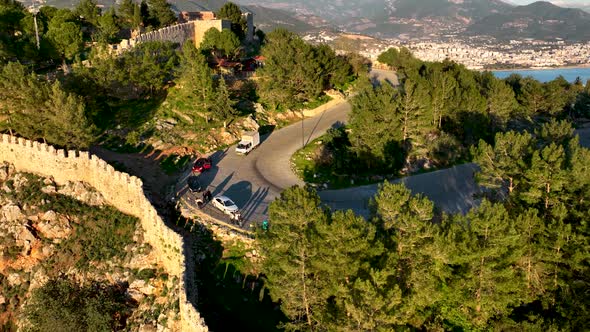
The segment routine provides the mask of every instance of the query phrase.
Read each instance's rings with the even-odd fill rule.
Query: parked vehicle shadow
[[[248,181],[241,181],[231,185],[231,186],[224,191],[223,195],[224,195],[232,199],[242,211],[243,208],[252,196],[252,184]]]
[[[229,148],[225,148],[227,149],[215,151],[214,153],[209,156],[209,157],[212,161],[214,165],[217,164],[226,157],[229,150]]]
[[[198,176],[200,182],[203,188],[207,188],[215,178],[219,171],[219,167],[217,166],[221,160],[223,160],[227,155],[229,149],[227,148],[223,150],[216,151],[208,157],[212,161],[212,165],[210,169],[205,171],[201,173],[192,173],[192,166],[196,160],[201,157],[196,157],[191,160],[191,167],[182,174],[178,180],[177,185],[177,191],[180,196],[187,192],[187,179],[192,176]]]
[[[220,194],[225,191],[224,190],[225,186],[229,183],[231,179],[234,175],[234,172],[233,172],[228,176],[221,182],[216,186],[215,186],[213,191],[212,189],[212,195],[215,196],[219,195]]]

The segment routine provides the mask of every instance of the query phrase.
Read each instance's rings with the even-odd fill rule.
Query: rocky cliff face
[[[26,173],[17,173],[11,164],[0,164],[0,324],[0,330],[10,330],[27,325],[21,314],[30,297],[31,291],[45,284],[49,278],[64,276],[80,282],[101,281],[118,287],[126,295],[127,317],[125,324],[129,330],[180,330],[178,282],[177,277],[170,277],[158,263],[158,259],[150,246],[143,241],[143,231],[135,218],[124,215],[108,206],[101,195],[86,184],[79,182],[70,182],[62,186],[58,185],[50,178],[43,178]],[[108,237],[109,231],[119,235],[128,241],[115,243],[112,248],[107,248],[103,251],[95,240]],[[120,222],[121,227],[103,228],[116,220]]]

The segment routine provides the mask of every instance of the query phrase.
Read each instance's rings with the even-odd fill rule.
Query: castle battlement
[[[146,241],[154,248],[162,264],[169,274],[178,276],[180,281],[180,311],[182,331],[208,331],[204,321],[189,299],[193,299],[192,303],[196,303],[196,290],[191,265],[187,268],[186,264],[193,264],[185,258],[187,253],[183,238],[173,230],[166,225],[144,193],[142,180],[123,172],[116,171],[113,166],[96,156],[84,151],[56,149],[50,145],[8,135],[3,133],[0,137],[0,162],[8,162],[14,165],[15,169],[53,178],[56,183],[63,184],[69,181],[81,181],[89,184],[102,194],[107,202],[121,211],[134,216],[140,219]]]

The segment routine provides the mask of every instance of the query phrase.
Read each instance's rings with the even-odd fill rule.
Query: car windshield
[[[250,147],[251,143],[244,144],[240,143],[239,145],[238,143],[238,148],[242,149]]]
[[[231,200],[227,200],[223,202],[224,205],[230,207],[228,206],[233,206],[234,204]]]

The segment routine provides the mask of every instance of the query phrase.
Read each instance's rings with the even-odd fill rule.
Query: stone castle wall
[[[142,34],[133,39],[137,45],[137,43],[152,41],[170,41],[176,43],[183,44],[187,40],[194,38],[194,26],[193,22],[188,22],[186,23],[178,24]]]
[[[195,47],[199,48],[206,31],[211,28],[215,28],[219,30],[231,28],[231,22],[226,20],[220,20],[215,19],[211,20],[197,20],[166,27],[153,31],[141,34],[134,38],[122,40],[119,44],[111,45],[112,50],[118,54],[132,48],[140,43],[154,41],[168,41],[182,45],[186,40],[193,40]],[[249,15],[250,21],[252,16]]]
[[[190,21],[190,22],[178,24],[142,34],[130,39],[124,39],[118,44],[110,45],[111,51],[119,54],[134,47],[138,44],[143,42],[158,41],[170,41],[176,43],[182,44],[187,40],[194,40],[194,21]]]
[[[63,184],[69,181],[82,181],[91,185],[104,196],[105,200],[122,212],[138,217],[144,230],[144,236],[147,241],[156,251],[163,265],[170,274],[178,276],[180,281],[180,313],[182,325],[182,331],[209,331],[203,320],[189,299],[194,300],[196,296],[193,267],[186,264],[192,261],[186,259],[187,252],[183,238],[173,230],[168,228],[144,194],[141,180],[136,177],[117,171],[103,160],[86,152],[58,150],[49,145],[3,134],[0,138],[0,162],[5,161],[14,165],[17,170],[53,177],[56,183]]]
[[[194,20],[166,27],[153,31],[141,34],[136,37],[129,39],[123,39],[119,44],[111,45],[111,50],[119,54],[143,42],[158,41],[168,41],[181,44],[188,40],[193,40],[196,48],[199,48],[204,36],[205,32],[211,28],[215,28],[221,31],[224,29],[231,29],[231,22],[227,20],[214,19],[214,13],[213,16],[207,16],[202,19]],[[254,19],[252,13],[247,12],[242,15],[245,17],[247,24],[246,39],[250,41],[253,40],[254,30]]]

